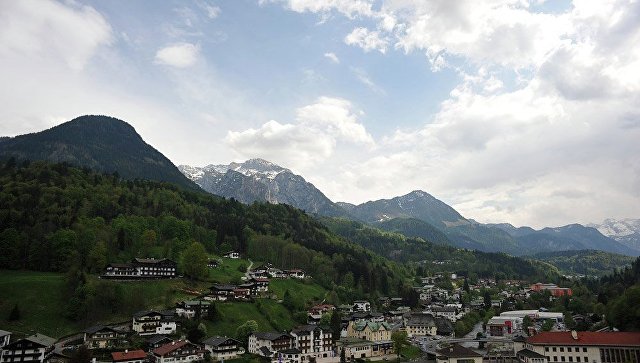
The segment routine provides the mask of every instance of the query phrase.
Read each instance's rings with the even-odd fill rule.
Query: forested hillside
[[[399,233],[385,232],[362,223],[338,218],[322,218],[321,220],[331,231],[394,261],[420,263],[428,270],[435,271],[446,271],[466,273],[480,277],[512,278],[528,280],[555,281],[559,276],[557,272],[545,265],[500,253],[491,253],[462,249],[430,242],[418,237],[407,237]]]
[[[408,277],[404,269],[374,254],[331,233],[323,226],[301,211],[289,206],[257,203],[250,206],[199,192],[186,191],[169,184],[137,180],[121,180],[117,175],[105,175],[63,164],[51,164],[44,162],[27,162],[16,164],[10,160],[2,165],[0,173],[0,247],[3,252],[0,256],[0,268],[63,271],[75,270],[93,272],[100,272],[107,263],[127,261],[133,257],[165,257],[178,260],[186,247],[194,242],[202,243],[210,254],[237,250],[252,258],[275,263],[284,268],[293,267],[305,269],[318,283],[342,296],[362,296],[367,293],[397,293],[408,288],[405,282]]]
[[[580,250],[578,251],[571,251],[549,252],[534,254],[531,258],[547,262],[555,266],[564,273],[571,274],[580,274],[590,276],[601,276],[612,273],[614,270],[622,268],[629,265],[634,261],[634,257],[593,250]]]

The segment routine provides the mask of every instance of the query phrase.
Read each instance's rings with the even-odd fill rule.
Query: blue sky
[[[291,169],[313,183],[332,200],[357,203],[405,194],[416,189],[423,189],[458,209],[464,216],[484,222],[506,222],[537,227],[600,221],[605,218],[640,218],[640,44],[640,4],[634,1],[450,0],[222,0],[167,1],[26,1],[0,3],[0,95],[7,105],[0,109],[0,135],[13,135],[45,129],[83,114],[109,114],[131,123],[146,140],[176,163],[202,166],[261,157]]]

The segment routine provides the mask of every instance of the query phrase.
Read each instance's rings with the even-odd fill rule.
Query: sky
[[[39,131],[88,113],[115,116],[133,125],[143,138],[175,163],[201,166],[262,157],[305,177],[332,200],[356,203],[402,195],[414,190],[424,190],[456,208],[464,216],[482,222],[502,222],[537,227],[596,222],[609,218],[640,218],[640,1],[446,0],[296,0],[84,1],[25,0],[0,2],[0,135],[9,136]]]

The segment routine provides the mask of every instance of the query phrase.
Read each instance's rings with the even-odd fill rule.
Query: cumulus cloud
[[[186,68],[194,65],[198,59],[200,51],[200,47],[197,45],[189,43],[179,43],[162,48],[157,51],[155,57],[155,63],[180,68]]]
[[[111,27],[104,17],[92,7],[72,4],[66,5],[53,1],[39,1],[27,0],[25,1],[9,1],[0,3],[0,55],[11,58],[16,57],[34,57],[47,58],[53,61],[60,59],[69,67],[76,71],[82,70],[87,62],[96,54],[100,47],[112,44],[114,37]]]
[[[372,50],[377,50],[382,53],[386,53],[387,48],[389,42],[387,38],[382,35],[380,31],[371,31],[366,28],[362,27],[358,27],[345,37],[344,42],[349,45],[353,45],[361,47],[366,53]]]
[[[329,52],[325,53],[324,52],[324,57],[328,58],[330,61],[336,64],[339,64],[340,62],[339,58],[337,57],[335,53]]]
[[[375,14],[372,8],[372,1],[366,0],[260,0],[260,4],[269,3],[283,3],[288,8],[293,11],[301,13],[305,12],[320,13],[328,13],[334,11],[336,11],[347,17],[352,19],[358,16],[371,16]]]
[[[245,157],[261,157],[276,161],[293,168],[302,168],[316,162],[325,160],[333,154],[337,144],[342,143],[365,146],[370,148],[374,146],[373,138],[359,121],[353,112],[351,103],[344,99],[328,97],[320,97],[312,104],[296,109],[296,122],[283,124],[273,120],[269,121],[258,128],[252,128],[242,131],[230,131],[225,138],[226,143],[239,154]]]

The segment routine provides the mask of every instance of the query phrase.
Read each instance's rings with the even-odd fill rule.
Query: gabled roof
[[[210,287],[210,290],[222,290],[231,291],[235,289],[237,287],[233,285],[223,284],[215,284]]]
[[[276,340],[282,337],[285,337],[290,339],[292,337],[288,334],[275,332],[257,332],[253,334],[255,335],[257,339],[263,340],[267,340],[271,341]]]
[[[544,359],[547,358],[543,355],[531,350],[527,349],[523,349],[517,352],[517,356],[524,356],[528,358],[540,359]]]
[[[305,335],[310,333],[316,330],[316,329],[320,330],[320,329],[317,325],[313,325],[309,324],[311,325],[305,325],[299,326],[293,329],[292,329],[291,333],[295,333],[297,335]]]
[[[146,342],[149,344],[155,345],[165,340],[166,340],[171,343],[171,339],[165,335],[155,334],[146,339]]]
[[[238,341],[234,339],[226,337],[215,336],[207,339],[202,342],[203,344],[213,346],[218,346],[228,341],[231,341],[238,345],[242,344]]]
[[[365,330],[368,326],[372,332],[376,332],[382,330],[390,331],[390,327],[388,323],[384,322],[380,323],[376,323],[367,321],[365,322],[358,323],[354,325],[354,330],[361,331]]]
[[[434,318],[437,330],[437,331],[445,334],[449,334],[453,332],[454,332],[454,327],[452,322],[448,319],[444,317],[436,317]]]
[[[406,325],[413,326],[436,326],[436,324],[433,315],[429,314],[417,313],[411,313],[408,320]]]
[[[37,333],[34,335],[30,336],[24,339],[34,343],[47,347],[54,345],[57,340],[57,339],[50,337],[47,336],[42,334]]]
[[[100,325],[96,325],[88,328],[83,331],[85,333],[89,334],[93,334],[97,332],[102,330],[106,330],[114,332],[116,332],[117,331],[112,328],[107,326]]]
[[[640,332],[588,332],[575,332],[577,339],[573,339],[572,332],[542,332],[534,336],[527,339],[527,343],[537,345],[588,345],[599,346],[603,345],[612,346],[636,346],[640,345]]]
[[[155,349],[153,352],[154,355],[163,356],[167,354],[177,350],[189,344],[192,344],[187,340],[179,340],[169,343],[165,344]]]
[[[450,358],[463,358],[482,357],[482,355],[468,348],[462,346],[456,343],[449,347],[450,348],[445,348],[437,350],[436,353],[440,356],[444,356]]]
[[[142,350],[132,350],[134,351],[116,352],[111,352],[112,360],[115,362],[123,361],[136,360],[145,359],[147,356],[146,352]]]
[[[169,259],[163,258],[159,259],[149,258],[135,258],[134,261],[138,263],[154,264],[165,263],[169,262],[167,263],[175,264],[175,262]]]
[[[164,319],[170,318],[174,317],[176,311],[172,310],[163,310],[159,311],[153,310],[143,310],[145,311],[141,311],[134,313],[133,317],[135,318],[139,318],[144,316],[153,315],[159,315]]]
[[[4,336],[12,334],[12,333],[7,331],[1,330],[0,331],[0,337],[4,337]]]

